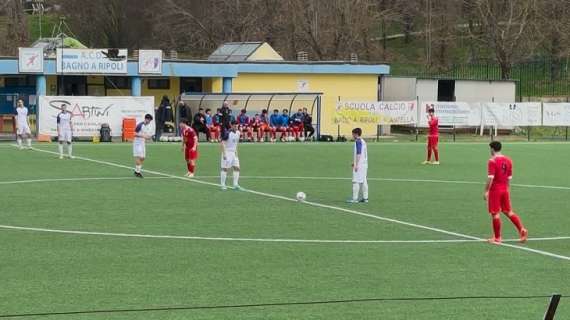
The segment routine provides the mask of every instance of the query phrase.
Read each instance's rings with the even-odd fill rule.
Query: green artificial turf
[[[108,234],[71,234],[0,228],[0,316],[22,315],[16,319],[530,319],[542,319],[550,293],[570,294],[570,261],[543,254],[547,252],[570,258],[570,240],[532,241],[522,247],[540,250],[535,252],[477,242],[391,243],[323,243],[243,241],[237,239],[357,240],[454,240],[462,237],[420,227],[424,226],[485,239],[491,234],[490,220],[482,197],[489,149],[485,143],[443,143],[440,148],[442,166],[422,166],[425,145],[416,143],[369,143],[370,204],[346,205],[351,190],[350,169],[352,144],[245,144],[240,146],[241,186],[260,193],[221,190],[217,187],[220,157],[217,145],[201,145],[196,179],[206,184],[179,178],[186,170],[178,144],[149,144],[144,168],[161,174],[145,173],[145,179],[135,179],[129,169],[112,164],[132,166],[130,144],[75,144],[75,155],[107,163],[95,162],[82,159],[60,160],[54,154],[30,150],[19,151],[8,144],[0,144],[0,225],[74,231],[99,232]],[[570,157],[570,144],[510,143],[503,150],[514,159],[513,205],[530,231],[530,237],[570,236],[570,177],[567,170]],[[231,241],[113,236],[107,233],[218,238],[235,238]],[[562,298],[558,319],[570,318],[570,300]],[[504,238],[517,238],[517,233],[508,220],[503,218]],[[297,191],[306,192],[308,204],[292,201]],[[56,144],[36,145],[36,149],[56,151]],[[441,300],[407,300],[416,298],[454,298]],[[111,180],[81,180],[77,178],[118,178]]]

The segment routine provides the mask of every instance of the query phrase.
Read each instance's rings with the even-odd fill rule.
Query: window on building
[[[148,89],[170,89],[170,79],[166,78],[155,78],[151,79],[148,79]]]
[[[35,77],[33,76],[19,76],[17,77],[6,77],[4,81],[6,87],[20,87],[31,86],[35,86]]]
[[[105,88],[108,89],[130,89],[131,85],[130,78],[128,77],[112,76],[114,77],[105,77]]]

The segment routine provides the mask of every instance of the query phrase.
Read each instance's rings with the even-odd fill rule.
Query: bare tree
[[[0,50],[1,53],[7,55],[16,55],[19,46],[24,46],[28,39],[28,33],[27,20],[24,14],[21,0],[3,0],[0,4],[0,17],[6,21],[4,29],[3,39],[1,39]]]
[[[570,22],[567,17],[570,13],[570,0],[543,0],[539,2],[536,23],[537,42],[544,51],[544,56],[551,61],[551,76],[552,80],[560,78],[562,69],[562,59],[570,54]]]
[[[482,32],[478,37],[474,37],[490,48],[493,52],[501,70],[501,75],[502,79],[506,79],[510,78],[513,64],[520,58],[528,56],[531,51],[534,44],[531,38],[532,20],[536,14],[536,0],[474,0],[474,4],[477,11],[477,17],[481,26]]]

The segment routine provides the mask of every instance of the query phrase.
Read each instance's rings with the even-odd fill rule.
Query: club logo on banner
[[[334,114],[334,123],[339,124],[402,124],[415,124],[417,121],[417,110],[416,101],[392,101],[388,102],[384,101],[366,102],[353,102],[339,101]]]
[[[162,74],[162,63],[163,55],[162,50],[139,50],[139,57],[138,66],[140,74]]]
[[[479,126],[481,123],[481,105],[478,103],[456,102],[444,102],[428,101],[421,103],[419,122],[419,127],[427,127],[427,116],[429,108],[434,108],[435,114],[439,120],[439,125],[450,126],[450,125],[461,126]]]
[[[44,69],[44,63],[43,48],[19,48],[19,72],[24,73],[43,73]]]
[[[139,122],[144,120],[144,115],[148,113],[154,114],[154,97],[100,97],[78,96],[39,96],[39,119],[38,123],[39,127],[39,133],[51,136],[57,136],[57,115],[61,112],[62,105],[66,105],[66,110],[72,113],[73,133],[73,137],[92,137],[99,134],[99,130],[104,123],[109,124],[112,136],[122,136],[122,122],[123,118],[134,118]]]
[[[502,126],[540,126],[542,122],[542,117],[541,102],[529,102],[527,103],[483,103],[483,122],[485,125]]]
[[[96,74],[127,74],[127,49],[119,49],[116,57],[114,57],[109,53],[109,49],[65,49],[58,48],[56,55],[56,69],[58,73],[85,74],[83,73]]]

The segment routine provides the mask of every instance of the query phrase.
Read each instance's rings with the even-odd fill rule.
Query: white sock
[[[234,170],[233,173],[233,186],[235,187],[239,185],[238,183],[239,181],[239,176],[240,172]]]
[[[361,184],[363,199],[367,200],[368,198],[368,184],[366,179],[363,184]]]
[[[354,201],[358,201],[360,188],[360,184],[358,183],[353,183],[353,197],[352,197]]]
[[[72,157],[72,144],[68,144],[68,153],[69,157]]]
[[[135,165],[135,172],[140,173],[142,169],[142,165]]]
[[[31,138],[27,138],[27,143],[28,147],[30,147],[31,149],[32,145],[32,139]]]
[[[226,186],[227,171],[226,173],[226,171],[222,171],[220,172],[221,186]]]
[[[63,156],[63,145],[64,144],[60,143],[58,144],[58,148],[60,156]]]
[[[22,145],[22,140],[19,136],[17,139],[17,143],[18,147],[21,147]]]

